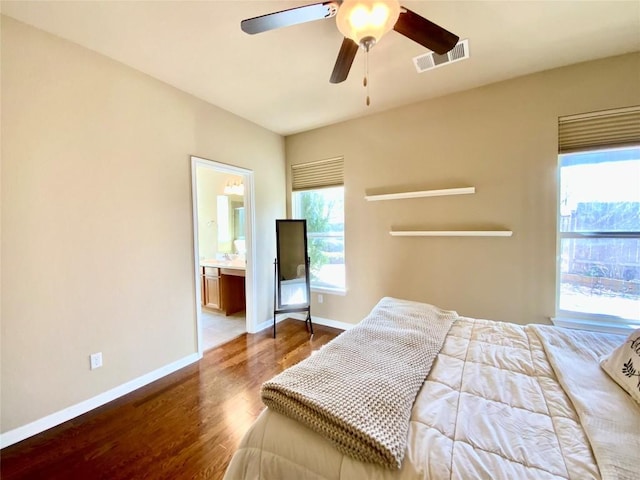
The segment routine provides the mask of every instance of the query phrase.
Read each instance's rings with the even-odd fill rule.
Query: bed
[[[523,325],[463,317],[427,304],[385,297],[360,324],[337,337],[311,357],[262,385],[262,398],[268,406],[245,435],[226,472],[225,479],[310,480],[396,479],[400,480],[485,479],[640,479],[640,332],[636,332],[636,344],[622,336],[535,325]],[[618,357],[624,361],[619,380],[599,364],[603,358],[613,364]],[[336,372],[330,369],[343,362]]]

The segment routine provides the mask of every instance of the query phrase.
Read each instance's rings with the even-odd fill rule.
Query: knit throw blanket
[[[305,360],[286,370],[262,385],[261,393],[264,404],[276,411],[300,422],[331,441],[339,451],[360,461],[378,464],[391,469],[400,468],[405,453],[410,416],[415,399],[454,320],[458,317],[455,312],[442,310],[427,304],[384,297],[360,324],[343,333]]]

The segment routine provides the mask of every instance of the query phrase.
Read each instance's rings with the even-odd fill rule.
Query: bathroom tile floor
[[[217,314],[206,310],[202,310],[202,326],[203,352],[223,344],[237,337],[246,332],[246,312],[242,311],[229,316],[222,314]]]

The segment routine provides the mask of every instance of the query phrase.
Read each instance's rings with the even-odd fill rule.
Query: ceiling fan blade
[[[247,19],[241,21],[241,29],[248,34],[256,34],[275,29],[331,17],[336,15],[338,8],[338,3],[334,2],[324,2],[285,10]]]
[[[346,37],[345,37],[343,41],[330,78],[330,82],[335,84],[343,82],[348,76],[351,67],[359,47],[354,41]]]
[[[394,30],[425,47],[441,55],[446,53],[450,50],[457,44],[459,37],[443,28],[402,6],[398,20],[394,26]]]

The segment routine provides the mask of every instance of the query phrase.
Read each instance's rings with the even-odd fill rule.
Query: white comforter
[[[401,470],[387,470],[357,461],[338,452],[329,442],[295,421],[267,409],[261,415],[244,438],[229,467],[225,479],[263,479],[267,480],[330,479],[352,480],[357,479],[439,480],[444,479],[565,479],[585,480],[602,478],[590,444],[577,412],[558,379],[535,327],[483,320],[463,318],[455,322],[414,404],[406,453]],[[631,450],[639,451],[640,428],[633,430],[640,416],[640,408],[631,401],[630,410],[616,413],[619,423],[631,423]],[[605,386],[601,391],[600,405],[607,404],[608,392],[619,401],[620,388],[604,375]],[[604,354],[622,341],[622,337],[603,335],[600,349]],[[571,394],[581,396],[579,391]]]

